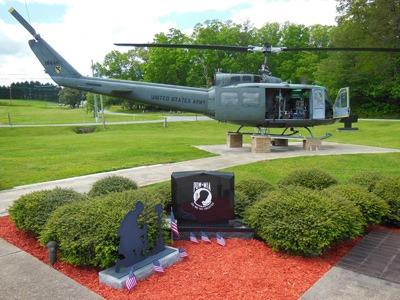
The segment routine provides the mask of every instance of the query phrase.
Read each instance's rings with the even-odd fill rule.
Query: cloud
[[[102,61],[105,55],[114,48],[123,52],[127,49],[113,46],[113,42],[151,42],[155,34],[173,27],[178,28],[178,20],[167,17],[181,14],[194,13],[204,13],[204,21],[208,19],[207,11],[218,11],[231,10],[230,18],[237,23],[248,19],[257,26],[261,26],[266,22],[283,22],[287,20],[297,23],[311,24],[315,23],[334,24],[335,0],[218,0],[196,0],[142,1],[139,6],[136,2],[123,0],[105,1],[55,0],[29,0],[28,7],[32,2],[44,5],[60,4],[65,6],[65,12],[59,23],[45,23],[40,20],[40,15],[31,16],[32,20],[41,21],[33,24],[38,33],[84,75],[90,74],[91,58],[95,61]],[[31,38],[24,28],[15,21],[13,24],[5,24],[0,21],[1,41],[6,40],[9,44],[0,48],[0,59],[1,73],[13,73],[12,69],[17,69],[24,73],[29,74],[35,77],[43,68],[30,50],[26,42]],[[4,79],[0,78],[0,85],[5,83]],[[19,12],[25,15],[25,10]],[[17,54],[20,59],[14,59]]]

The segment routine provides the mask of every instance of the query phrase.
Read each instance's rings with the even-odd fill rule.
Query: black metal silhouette
[[[153,249],[149,249],[147,231],[147,223],[142,227],[137,223],[139,216],[143,213],[144,206],[142,202],[137,202],[134,210],[128,212],[121,223],[118,234],[120,241],[118,249],[119,256],[116,262],[115,271],[118,273],[121,267],[129,267],[145,259],[149,256],[163,251],[165,248],[162,231],[162,214],[163,210],[161,205],[159,204],[154,207],[157,214],[157,232],[158,234],[155,245]]]

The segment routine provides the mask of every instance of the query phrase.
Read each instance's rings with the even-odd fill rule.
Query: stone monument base
[[[153,261],[158,259],[163,269],[173,264],[181,259],[179,255],[179,249],[167,246],[166,246],[164,250],[152,256],[147,257],[143,260],[133,265],[134,273],[138,281],[146,278],[155,272],[153,268]],[[99,273],[99,279],[100,283],[119,289],[125,289],[125,283],[132,268],[132,266],[124,268],[121,268],[119,273],[115,272],[115,267],[109,268],[100,272]]]
[[[262,153],[271,152],[271,138],[267,136],[259,135],[252,135],[251,138],[251,152],[254,153]]]
[[[243,135],[242,133],[232,132],[228,132],[227,135],[227,144],[228,148],[241,148],[243,145]]]
[[[275,139],[272,139],[272,144],[273,146],[286,147],[288,146],[288,139],[277,138],[273,138]]]
[[[243,224],[241,220],[235,219],[225,223],[204,224],[200,224],[195,222],[183,221],[184,220],[178,221],[181,240],[189,239],[190,232],[193,232],[200,240],[200,233],[204,232],[211,238],[215,239],[217,232],[221,233],[224,238],[237,238],[250,239],[254,238],[254,230],[250,228]]]
[[[316,151],[320,150],[322,142],[320,139],[312,138],[308,138],[304,140],[303,141],[303,149],[309,151]]]

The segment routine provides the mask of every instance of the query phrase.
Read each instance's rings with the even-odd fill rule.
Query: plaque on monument
[[[186,221],[203,224],[227,223],[234,218],[234,174],[225,172],[203,171],[190,171],[186,172],[175,172],[171,174],[172,196],[173,209],[176,218],[180,221]]]

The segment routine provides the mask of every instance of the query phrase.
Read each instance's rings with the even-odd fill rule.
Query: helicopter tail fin
[[[45,72],[49,74],[52,79],[58,83],[62,78],[80,78],[81,74],[74,69],[69,63],[48,44],[22,16],[13,8],[10,8],[9,11],[13,16],[35,39],[29,40],[29,45],[32,50],[39,60],[45,69]]]

